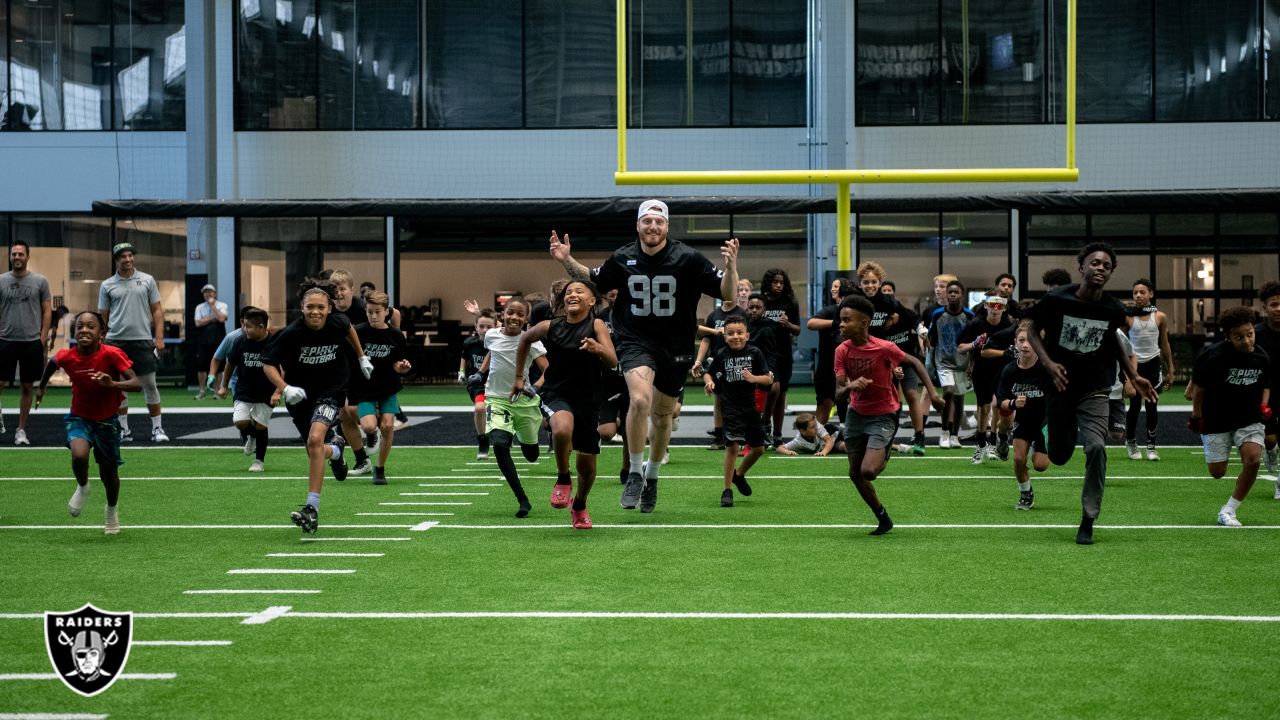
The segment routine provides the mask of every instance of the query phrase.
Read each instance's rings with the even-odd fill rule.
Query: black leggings
[[[1147,441],[1148,445],[1154,445],[1158,420],[1157,403],[1145,401],[1140,395],[1136,394],[1131,399],[1126,416],[1126,442],[1136,442],[1138,415],[1145,405],[1146,419]],[[1137,365],[1138,374],[1149,381],[1158,389],[1162,381],[1162,359],[1158,356]]]
[[[495,458],[504,478],[518,500],[525,500],[527,497],[522,487],[519,476],[511,455],[511,449],[514,438],[511,433],[501,430],[492,430],[490,434],[491,445]],[[521,444],[522,455],[529,462],[535,462],[539,456],[540,448],[538,444]]]

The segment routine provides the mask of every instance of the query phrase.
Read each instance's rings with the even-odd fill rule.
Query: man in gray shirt
[[[108,330],[105,342],[124,351],[133,364],[132,368],[141,383],[152,426],[151,438],[155,442],[169,442],[161,424],[161,399],[156,383],[159,352],[164,349],[163,317],[158,286],[153,276],[136,269],[133,244],[119,241],[111,250],[117,273],[101,283],[99,294],[99,313],[107,318]],[[127,422],[127,397],[118,411],[123,441],[132,440],[132,435]]]
[[[51,324],[51,298],[48,281],[44,276],[27,270],[30,250],[26,242],[16,239],[10,246],[9,254],[11,271],[0,275],[0,390],[18,374],[21,385],[21,400],[18,425],[14,439],[15,445],[30,445],[25,429],[33,395],[33,384],[41,378],[44,361],[44,352]],[[0,434],[4,431],[3,419],[0,419]]]

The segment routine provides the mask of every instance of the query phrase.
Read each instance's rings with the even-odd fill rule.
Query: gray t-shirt
[[[107,340],[114,341],[149,340],[154,339],[151,304],[159,302],[160,296],[156,282],[150,274],[135,270],[132,276],[124,278],[117,273],[104,281],[100,287],[98,306],[108,310],[108,329]]]
[[[824,447],[829,434],[822,425],[817,425],[817,433],[813,441],[807,440],[798,432],[785,446],[788,449],[799,454],[809,454],[816,453]]]
[[[489,373],[486,386],[486,395],[505,399],[510,394],[516,373],[515,362],[520,336],[507,336],[497,328],[484,335],[484,345],[490,356]],[[533,361],[547,353],[542,342],[534,342],[529,348],[521,373],[527,385],[529,379],[528,370]]]
[[[15,342],[27,342],[39,340],[43,317],[42,310],[42,303],[51,299],[47,278],[37,273],[29,272],[20,278],[10,271],[0,275],[0,340]]]

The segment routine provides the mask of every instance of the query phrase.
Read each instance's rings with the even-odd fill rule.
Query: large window
[[[333,0],[237,0],[236,42],[236,129],[358,129],[399,128],[466,129],[611,127],[616,115],[615,5],[597,0]],[[633,0],[629,6],[629,123],[637,127],[803,126],[807,59],[806,4],[800,0]]]
[[[1064,121],[1067,0],[1034,0],[1016,4],[999,0],[970,0],[960,3],[937,0],[859,0],[857,5],[855,58],[857,123],[861,125],[1034,123]],[[1136,0],[1120,3],[1109,0],[1079,0],[1077,42],[1077,118],[1083,122],[1184,122],[1275,119],[1280,115],[1274,49],[1280,29],[1280,1],[1220,3],[1207,0]]]
[[[185,126],[185,41],[183,33],[184,0],[47,0],[43,2],[8,2],[8,88],[0,130],[129,130],[133,129],[182,130]]]

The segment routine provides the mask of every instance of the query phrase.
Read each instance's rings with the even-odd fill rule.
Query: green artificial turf
[[[922,459],[894,457],[876,485],[898,527],[882,538],[866,536],[874,520],[849,484],[843,459],[765,457],[749,475],[756,492],[729,509],[719,508],[721,454],[679,447],[664,470],[657,513],[619,509],[618,451],[607,448],[590,506],[596,529],[573,531],[567,513],[546,504],[555,463],[519,464],[535,510],[523,521],[495,466],[471,464],[472,450],[396,449],[388,466],[391,485],[375,488],[364,477],[326,483],[317,537],[409,537],[409,541],[305,542],[286,517],[305,498],[303,451],[289,446],[270,449],[264,476],[246,474],[247,459],[237,449],[125,449],[120,536],[101,534],[102,488],[97,482],[80,519],[68,518],[69,454],[66,450],[7,451],[0,469],[0,531],[6,559],[0,614],[70,611],[89,601],[104,609],[142,613],[240,613],[228,618],[137,618],[135,640],[232,640],[231,647],[134,647],[126,673],[178,673],[173,681],[122,680],[97,698],[83,699],[55,681],[0,681],[0,713],[99,713],[119,717],[742,717],[1267,717],[1280,706],[1274,683],[1240,679],[1271,672],[1280,631],[1275,555],[1280,509],[1264,479],[1238,512],[1244,529],[1215,528],[1216,513],[1230,492],[1231,479],[1211,480],[1196,450],[1164,447],[1162,462],[1132,462],[1114,449],[1096,546],[1075,546],[1082,458],[1035,478],[1036,510],[1017,513],[1010,462],[971,466],[964,451],[935,451]],[[871,613],[880,617],[279,617],[263,624],[241,625],[243,616],[286,605],[295,613]],[[0,623],[0,673],[49,673],[40,620],[3,618]],[[315,595],[186,595],[185,589],[322,589]],[[228,570],[256,568],[355,569],[347,575],[231,575]],[[977,614],[1176,616],[1168,618],[980,619]],[[381,557],[266,557],[279,552],[383,553]],[[271,525],[262,529],[144,529],[150,525]],[[1250,623],[1176,618],[1187,615],[1252,616]],[[360,516],[361,512],[450,512],[435,516]],[[467,502],[471,505],[383,506],[380,502]],[[956,614],[961,617],[884,617],[888,614]],[[400,495],[413,492],[489,494]]]

